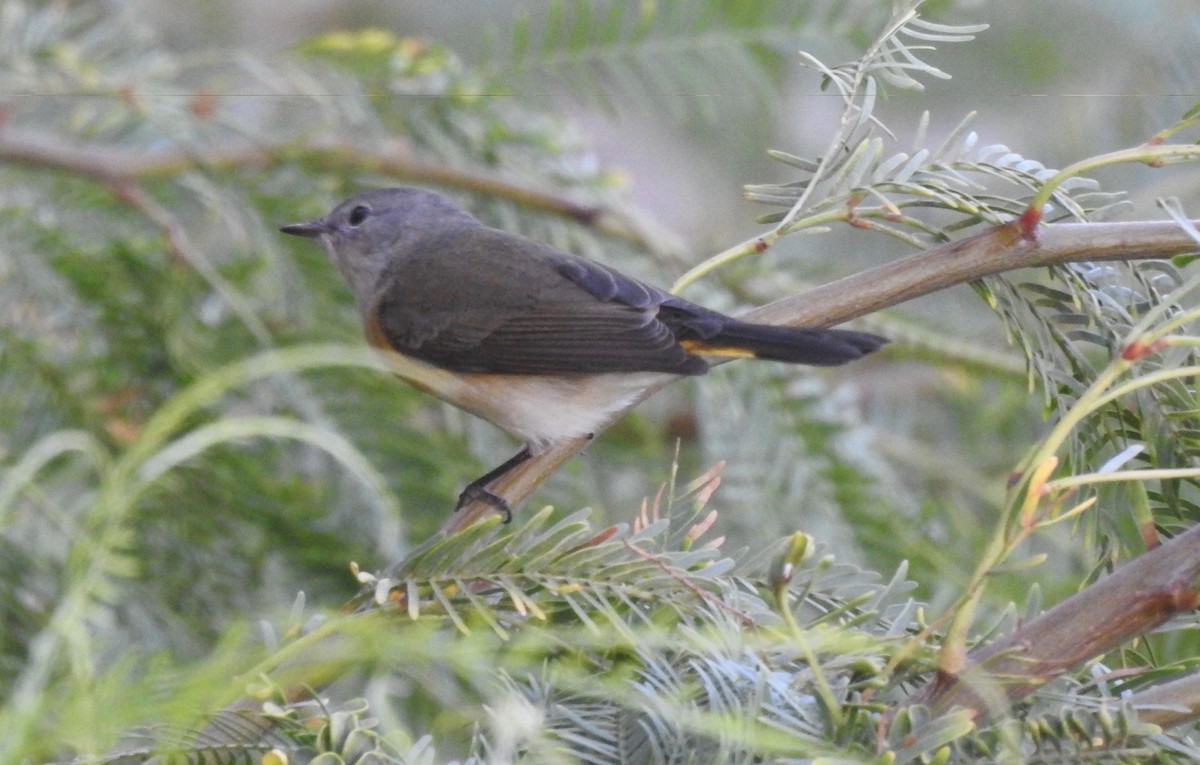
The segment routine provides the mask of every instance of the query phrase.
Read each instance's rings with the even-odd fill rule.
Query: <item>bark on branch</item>
[[[1200,525],[1194,527],[1131,561],[1113,573],[1063,601],[1016,630],[969,653],[965,669],[956,676],[940,675],[910,698],[907,703],[927,705],[938,713],[954,707],[966,708],[980,719],[1002,715],[1013,703],[1066,672],[1112,650],[1162,624],[1174,615],[1200,606]],[[1200,701],[1182,698],[1179,687],[1146,691],[1130,701],[1136,704],[1183,704],[1186,708],[1173,715],[1168,709],[1158,709],[1150,719],[1161,724],[1182,722],[1194,716]],[[1187,689],[1195,692],[1194,678]]]

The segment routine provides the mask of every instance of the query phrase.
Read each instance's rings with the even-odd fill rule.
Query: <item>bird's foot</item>
[[[487,489],[485,485],[474,482],[466,487],[459,496],[455,511],[456,512],[472,502],[480,501],[491,505],[502,515],[504,525],[510,523],[513,517],[512,510],[506,499],[499,495]]]

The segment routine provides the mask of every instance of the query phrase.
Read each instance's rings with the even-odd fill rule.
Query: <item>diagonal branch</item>
[[[1172,221],[1053,224],[1038,229],[1035,237],[1023,237],[1017,224],[1009,224],[838,280],[800,295],[788,297],[748,312],[743,318],[759,322],[801,326],[832,326],[952,286],[1011,270],[1080,261],[1160,259],[1196,251],[1196,242]],[[550,475],[586,445],[588,439],[577,439],[529,460],[494,483],[489,490],[504,497],[513,508],[517,507]],[[454,514],[442,528],[446,533],[460,529],[495,511],[493,505],[476,502]],[[660,389],[661,385],[642,392],[639,402]]]
[[[990,642],[969,654],[965,668],[955,675],[941,674],[907,700],[906,704],[922,704],[940,713],[957,706],[967,709],[978,718],[1000,716],[1015,702],[1062,674],[1162,624],[1174,615],[1200,606],[1200,525],[1194,527],[1136,558],[1107,577],[1078,592],[1002,638]],[[1152,718],[1161,723],[1181,723],[1198,715],[1195,694],[1195,678],[1187,678],[1143,691],[1130,701],[1135,704],[1180,705],[1185,708],[1174,714],[1160,707]]]

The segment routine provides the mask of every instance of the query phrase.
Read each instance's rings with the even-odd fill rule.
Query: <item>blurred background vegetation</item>
[[[37,728],[65,676],[117,683],[131,654],[173,667],[221,661],[258,621],[285,623],[299,591],[316,610],[333,610],[359,590],[348,561],[371,571],[403,557],[440,527],[462,485],[515,448],[506,437],[354,361],[326,368],[311,358],[273,375],[238,368],[223,391],[183,408],[172,433],[157,431],[182,392],[259,353],[304,343],[362,344],[347,289],[318,249],[277,235],[276,225],[313,217],[358,188],[415,183],[445,190],[490,223],[558,244],[664,286],[709,255],[765,230],[755,218],[779,209],[744,200],[743,185],[790,182],[793,169],[767,156],[768,148],[806,157],[824,150],[842,103],[795,54],[798,49],[830,63],[856,59],[889,17],[888,3],[591,2],[573,7],[541,2],[409,3],[43,2],[4,0],[0,12],[0,462],[0,682],[6,718]],[[812,535],[840,560],[888,576],[906,561],[917,599],[941,607],[957,595],[991,532],[1009,473],[1043,431],[1056,403],[980,296],[964,285],[858,322],[897,341],[876,359],[828,372],[736,363],[665,390],[613,428],[543,488],[523,513],[551,504],[561,516],[589,506],[594,527],[629,521],[676,474],[680,485],[723,460],[714,531],[730,550],[764,551],[797,529]],[[889,89],[874,112],[897,136],[889,152],[909,148],[925,111],[934,145],[972,112],[981,144],[1002,143],[1051,167],[1145,140],[1195,102],[1197,3],[1181,1],[1139,5],[1115,2],[1010,3],[927,2],[921,14],[943,22],[991,25],[973,41],[921,56],[954,78],[922,78],[925,90]],[[737,262],[688,287],[687,297],[733,313],[911,252],[901,241],[843,225],[821,235],[785,237],[762,257]],[[1066,527],[1038,537],[1029,552],[1050,554],[1035,576],[1040,598],[1059,600],[1138,536],[1129,518],[1115,517],[1082,535]],[[1131,167],[1102,172],[1103,187],[1128,191],[1128,217],[1157,217],[1152,200],[1173,194],[1194,211],[1196,190],[1186,174]],[[49,759],[112,744],[106,737],[146,711],[137,704],[102,730],[63,732],[10,751]],[[988,597],[997,610],[1029,596],[1028,571],[999,576]],[[195,431],[211,434],[211,446],[170,440]],[[765,566],[766,552],[739,553]],[[317,429],[294,433],[283,419]]]

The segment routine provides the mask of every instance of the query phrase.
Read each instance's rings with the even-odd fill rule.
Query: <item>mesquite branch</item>
[[[928,705],[939,712],[959,705],[982,717],[1003,714],[1011,704],[1065,672],[1109,651],[1155,628],[1175,614],[1195,609],[1200,603],[1200,527],[1195,527],[1138,557],[1105,578],[1070,597],[1000,639],[992,641],[969,654],[966,665],[956,676],[940,675],[909,699],[909,703]],[[1200,699],[1180,695],[1181,687],[1169,691],[1149,689],[1134,704],[1164,704],[1169,701],[1187,707],[1173,713],[1166,709],[1156,710],[1155,722],[1166,725],[1186,721],[1200,715]],[[1195,691],[1193,679],[1188,690]]]

